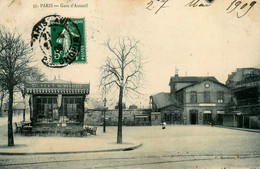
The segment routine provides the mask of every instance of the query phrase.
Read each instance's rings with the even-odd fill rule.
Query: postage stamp
[[[73,63],[86,63],[86,54],[85,31],[85,22],[84,18],[71,18],[63,17],[59,15],[50,15],[43,18],[37,23],[34,26],[31,35],[31,47],[36,42],[38,42],[40,48],[43,55],[42,62],[46,66],[54,68],[61,68]]]

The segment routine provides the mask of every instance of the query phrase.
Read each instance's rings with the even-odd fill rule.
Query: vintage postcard
[[[102,0],[2,0],[0,4],[0,109],[0,168],[208,168],[260,168],[260,4],[260,0]]]

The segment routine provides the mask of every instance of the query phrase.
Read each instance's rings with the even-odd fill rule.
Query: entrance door
[[[197,121],[198,117],[198,110],[190,110],[190,124],[195,125],[193,124],[198,124],[198,119]]]
[[[217,124],[219,125],[223,125],[223,114],[217,114]]]

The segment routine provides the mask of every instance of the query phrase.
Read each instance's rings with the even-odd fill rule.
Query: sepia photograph
[[[23,169],[27,168],[54,169],[120,168],[147,169],[260,169],[260,5],[258,0],[88,0],[0,0],[0,169]]]

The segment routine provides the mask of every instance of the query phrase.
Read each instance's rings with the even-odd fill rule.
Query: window
[[[193,91],[192,90],[190,97],[190,103],[194,103],[192,104],[197,103],[197,92]]]
[[[222,91],[218,91],[217,94],[217,102],[220,103],[224,103],[224,92]]]
[[[204,103],[210,103],[210,92],[209,91],[205,91],[204,94]]]
[[[82,97],[72,96],[66,96],[62,98],[62,103],[60,109],[58,109],[57,98],[57,96],[39,96],[36,98],[37,122],[80,122],[83,118],[82,114],[83,108],[83,101]]]

